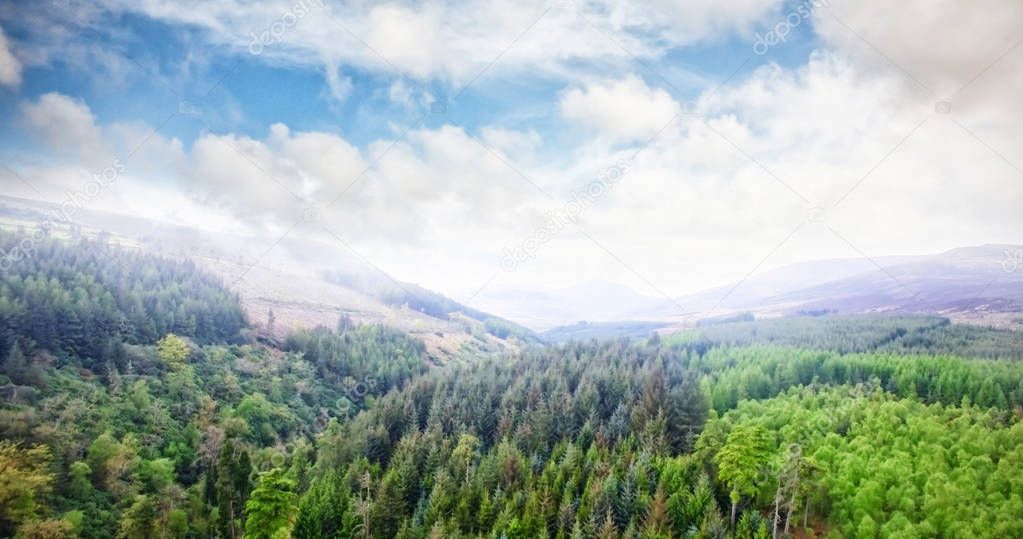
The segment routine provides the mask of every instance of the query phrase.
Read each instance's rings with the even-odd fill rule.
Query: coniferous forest
[[[235,296],[218,280],[184,263],[85,241],[77,245],[51,242],[0,278],[0,398],[0,537],[244,538],[514,538],[1023,537],[1023,370],[1017,333],[959,326],[937,318],[809,318],[765,324],[746,320],[711,326],[696,334],[544,345],[524,341],[519,351],[484,357],[467,355],[440,367],[428,362],[424,343],[386,326],[340,320],[337,326],[295,331],[279,342],[262,340]]]

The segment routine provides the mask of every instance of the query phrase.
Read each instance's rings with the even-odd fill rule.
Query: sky
[[[803,260],[930,253],[965,245],[1023,242],[1023,6],[1018,0],[909,0],[894,3],[877,0],[735,0],[645,0],[636,2],[495,0],[392,2],[185,0],[0,2],[0,188],[3,194],[60,203],[90,187],[86,206],[247,237],[268,262],[289,256],[282,238],[304,238],[336,249],[340,244],[389,274],[469,301],[488,286],[567,286],[587,280],[622,284],[648,296],[675,296],[736,281],[767,269]]]

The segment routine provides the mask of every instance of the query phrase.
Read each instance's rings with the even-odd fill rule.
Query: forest
[[[930,537],[1023,537],[1023,344],[1018,333],[960,326],[936,317],[808,317],[771,321],[737,320],[676,334],[544,344],[533,338],[501,356],[462,357],[439,368],[427,361],[424,343],[385,326],[339,320],[336,326],[297,330],[279,342],[262,341],[234,293],[192,264],[87,241],[74,245],[53,240],[0,276],[0,536],[26,538],[421,538]]]

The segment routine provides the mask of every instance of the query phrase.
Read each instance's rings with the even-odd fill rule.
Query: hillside
[[[202,231],[125,215],[82,209],[71,224],[56,223],[50,233],[53,238],[74,243],[80,238],[87,238],[145,253],[187,261],[216,276],[238,294],[245,312],[256,326],[280,340],[292,330],[323,325],[332,327],[342,315],[359,323],[384,324],[420,338],[426,343],[429,356],[440,363],[465,353],[489,353],[517,347],[537,339],[531,331],[501,318],[463,305],[414,284],[397,281],[340,246],[307,241],[301,237],[287,238],[268,251],[260,245],[267,242],[223,233],[213,239]],[[0,196],[0,231],[35,230],[55,206],[40,202]],[[275,318],[271,328],[268,322],[271,309]]]
[[[0,274],[0,465],[0,536],[61,537],[137,537],[236,536],[236,519],[242,517],[250,472],[272,468],[284,454],[312,454],[310,440],[330,422],[351,417],[383,394],[430,370],[425,343],[391,327],[335,319],[330,327],[293,331],[276,346],[264,344],[265,332],[249,323],[236,292],[226,289],[216,276],[200,271],[191,263],[89,241],[75,243],[48,241]],[[9,251],[17,237],[0,232],[0,247]]]

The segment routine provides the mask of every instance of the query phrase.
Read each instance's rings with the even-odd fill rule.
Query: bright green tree
[[[287,532],[292,523],[296,510],[296,500],[297,496],[294,492],[295,482],[285,476],[283,468],[275,468],[267,472],[260,474],[258,484],[251,494],[245,506],[246,523],[244,537],[248,539],[273,539],[279,537],[287,537]]]
[[[734,526],[738,505],[742,496],[755,494],[758,474],[771,457],[771,444],[766,431],[757,425],[742,424],[736,427],[729,433],[725,444],[714,458],[718,468],[718,477],[730,488],[731,512],[731,522]]]
[[[158,356],[161,360],[175,369],[179,369],[185,365],[190,353],[189,345],[180,337],[172,333],[168,334],[157,343],[157,350]]]
[[[54,477],[49,471],[51,457],[49,449],[42,444],[23,449],[16,443],[8,441],[0,441],[0,535],[11,534],[20,523],[35,518],[42,508],[40,498],[52,489]]]

